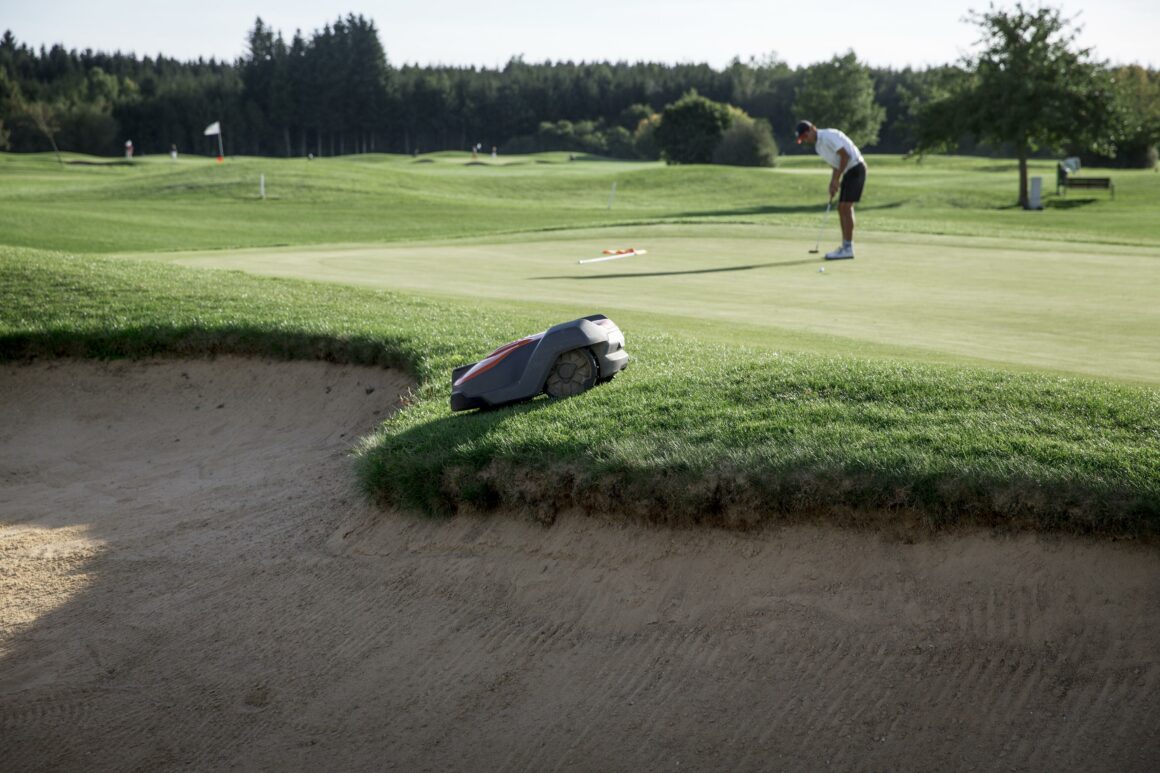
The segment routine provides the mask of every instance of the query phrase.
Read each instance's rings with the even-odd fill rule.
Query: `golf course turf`
[[[401,367],[419,383],[398,412],[358,444],[362,491],[376,501],[430,513],[518,509],[548,522],[564,511],[625,515],[659,523],[746,526],[806,519],[858,524],[906,523],[928,529],[962,524],[1150,538],[1160,532],[1160,229],[1149,213],[1160,201],[1160,186],[1151,172],[1116,172],[1117,197],[1050,197],[1043,213],[1014,210],[1014,164],[991,159],[873,159],[853,262],[828,266],[808,255],[824,200],[825,171],[813,159],[788,158],[774,171],[569,161],[558,154],[468,166],[465,154],[439,154],[426,164],[385,156],[316,160],[154,160],[131,166],[58,165],[52,157],[0,156],[7,184],[0,192],[0,358],[203,356],[225,353]],[[447,405],[450,368],[479,358],[499,344],[595,311],[609,315],[624,329],[633,363],[621,377],[576,398],[453,417]],[[590,265],[576,263],[611,247],[646,248],[647,255]],[[258,174],[266,175],[268,199],[258,199]]]

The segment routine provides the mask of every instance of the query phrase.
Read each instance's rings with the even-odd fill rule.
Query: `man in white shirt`
[[[805,143],[814,145],[816,151],[833,169],[829,190],[830,200],[840,191],[838,209],[843,241],[839,248],[825,255],[826,260],[854,259],[853,235],[855,223],[854,209],[862,194],[866,177],[866,164],[858,148],[842,131],[835,129],[817,129],[810,121],[801,121],[796,125],[797,144]]]

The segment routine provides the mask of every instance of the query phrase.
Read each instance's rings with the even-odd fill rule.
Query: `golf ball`
[[[825,272],[825,268],[824,267],[820,267],[818,270],[818,273],[823,273]]]

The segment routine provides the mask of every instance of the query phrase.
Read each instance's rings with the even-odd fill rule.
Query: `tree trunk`
[[[1028,152],[1024,149],[1020,149],[1018,157],[1019,167],[1019,206],[1024,209],[1028,209],[1030,204],[1028,190]]]

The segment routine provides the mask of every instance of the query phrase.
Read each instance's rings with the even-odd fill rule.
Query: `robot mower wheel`
[[[545,393],[554,398],[570,397],[586,391],[594,385],[599,375],[599,371],[596,358],[588,348],[579,348],[564,353],[559,356],[549,372],[544,388]]]

